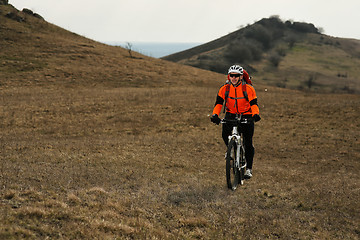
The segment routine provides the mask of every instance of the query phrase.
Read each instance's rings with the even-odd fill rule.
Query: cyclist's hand
[[[253,116],[255,122],[257,122],[261,120],[261,119],[260,115],[256,114]]]
[[[212,115],[211,120],[211,122],[212,122],[218,125],[220,124],[221,120],[218,116],[219,115],[216,114]]]

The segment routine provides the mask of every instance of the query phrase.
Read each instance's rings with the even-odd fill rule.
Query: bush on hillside
[[[207,67],[207,71],[208,70],[220,73],[227,74],[227,70],[228,70],[230,64],[228,64],[220,62],[221,63],[217,62],[212,62],[214,63],[210,63]]]
[[[25,8],[21,11],[27,14],[32,15],[34,14],[32,10]]]
[[[8,5],[8,0],[0,0],[0,5]]]
[[[279,47],[274,50],[280,55],[278,56],[285,57],[286,56],[287,50],[283,47]]]
[[[283,29],[285,28],[285,24],[283,22],[279,17],[280,16],[275,15],[268,18],[264,18],[257,22],[258,23],[262,25],[268,29]]]
[[[32,10],[25,8],[21,11],[27,14],[43,20],[45,19],[40,15],[36,13],[35,14]]]
[[[244,44],[237,42],[238,43],[233,43],[228,46],[224,55],[225,55],[226,60],[230,62],[241,62],[250,61],[252,58],[251,50]]]
[[[262,56],[261,43],[258,42],[254,40],[252,40],[252,41],[243,39],[232,43],[228,45],[224,53],[224,55],[225,59],[229,62],[245,62],[261,60]]]
[[[44,18],[40,15],[38,13],[34,13],[33,16],[39,19],[44,20]]]
[[[297,22],[286,21],[285,24],[288,28],[295,30],[299,32],[306,33],[319,33],[319,30],[312,24],[311,23]]]
[[[280,16],[273,16],[267,19],[265,18],[257,22],[266,28],[269,32],[271,34],[272,40],[279,39],[283,37],[284,36],[284,32],[286,28],[286,27],[284,23],[279,17]]]
[[[264,49],[269,49],[271,46],[272,36],[271,32],[264,27],[265,26],[258,24],[256,24],[251,27],[252,28],[247,28],[244,34],[247,39],[253,39],[261,43]]]
[[[293,34],[291,35],[289,35],[285,40],[288,44],[289,48],[292,49],[295,45],[296,42],[298,38]]]
[[[26,20],[16,12],[10,12],[5,15],[5,16],[10,19],[14,20],[18,22],[22,22]]]
[[[294,29],[300,32],[309,33],[319,33],[318,30],[313,24],[309,23],[294,22],[292,26],[293,28]]]
[[[276,52],[275,52],[271,54],[268,59],[270,62],[274,67],[278,67],[281,60],[281,56]]]

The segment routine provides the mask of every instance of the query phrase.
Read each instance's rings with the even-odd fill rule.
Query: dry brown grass
[[[2,79],[0,107],[0,188],[0,239],[7,239],[267,239],[358,239],[360,234],[359,226],[360,168],[359,111],[360,99],[357,95],[314,94],[268,87],[254,83],[258,93],[262,119],[256,126],[254,176],[235,192],[227,190],[225,179],[224,145],[220,137],[221,127],[210,124],[208,116],[212,109],[218,88],[223,76],[150,58],[132,59],[126,57],[124,50],[92,42],[100,60],[93,62],[94,53],[87,57],[66,61],[69,51],[79,51],[79,44],[72,48],[70,42],[89,41],[75,35],[67,41],[60,37],[53,44],[65,53],[44,54],[43,68],[30,70],[0,71]],[[141,63],[148,70],[141,72],[136,66]],[[9,52],[0,52],[2,58],[12,56]],[[53,75],[45,79],[39,77],[49,72]],[[55,51],[49,45],[43,51]],[[16,34],[17,37],[30,37],[25,34]],[[4,70],[11,61],[5,60]],[[64,72],[68,72],[70,77],[64,77]]]
[[[355,95],[338,96],[334,102],[334,95],[316,95],[270,89],[265,93],[262,86],[257,86],[263,119],[257,126],[255,139],[256,151],[254,177],[234,193],[226,189],[223,157],[224,147],[220,139],[220,127],[211,125],[207,116],[211,109],[217,89],[201,87],[154,89],[102,89],[96,88],[78,89],[77,94],[68,89],[61,89],[56,92],[36,87],[6,90],[2,108],[3,125],[1,129],[2,156],[1,167],[2,193],[1,197],[3,222],[2,237],[20,236],[34,238],[49,236],[55,238],[203,238],[208,239],[244,237],[249,238],[341,238],[356,239],[359,235],[358,222],[359,174],[359,113],[353,106],[359,106],[360,97]]]

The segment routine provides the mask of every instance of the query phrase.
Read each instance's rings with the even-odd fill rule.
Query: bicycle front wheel
[[[229,141],[226,157],[226,177],[228,189],[229,188],[235,191],[239,182],[240,173],[238,168],[235,165],[235,161],[237,154],[237,145],[234,138]]]
[[[245,149],[244,144],[243,146],[244,140],[243,133],[241,133],[241,140],[240,153],[238,153],[240,156],[240,160],[239,165],[240,163],[240,168],[239,175],[240,173],[239,180],[240,178],[239,182],[241,186],[242,185],[244,184],[245,174],[246,161],[245,154]]]

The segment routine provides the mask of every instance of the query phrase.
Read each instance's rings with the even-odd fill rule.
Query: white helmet
[[[238,73],[242,75],[243,75],[243,68],[239,65],[234,65],[230,67],[228,71],[228,75],[229,74],[232,72]]]

